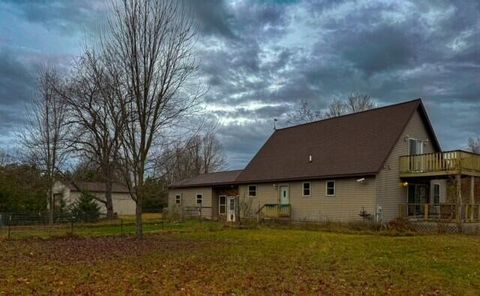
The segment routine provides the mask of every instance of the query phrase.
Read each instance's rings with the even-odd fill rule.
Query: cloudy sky
[[[443,149],[464,148],[468,137],[480,134],[480,1],[332,1],[305,0],[301,1],[191,0],[195,8],[195,16],[199,23],[199,37],[197,50],[200,72],[207,84],[209,91],[204,97],[206,110],[221,123],[218,134],[225,148],[231,170],[243,167],[273,131],[273,118],[279,118],[278,126],[285,126],[286,113],[300,100],[306,100],[319,111],[333,98],[344,96],[354,91],[371,95],[380,106],[422,97]],[[14,143],[13,131],[22,126],[24,108],[34,93],[35,75],[44,65],[56,65],[67,70],[73,57],[78,56],[86,42],[95,35],[107,12],[103,1],[91,0],[0,0],[0,146],[9,149]]]

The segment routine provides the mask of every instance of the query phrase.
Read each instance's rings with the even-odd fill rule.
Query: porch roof
[[[169,188],[182,188],[195,187],[212,186],[227,185],[234,184],[236,179],[243,170],[232,170],[230,171],[226,171],[210,173],[200,175],[192,178],[186,179],[173,183]]]

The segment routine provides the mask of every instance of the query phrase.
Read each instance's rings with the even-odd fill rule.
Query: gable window
[[[409,140],[409,153],[410,155],[414,155],[423,154],[423,141],[411,138]]]
[[[226,212],[226,196],[222,195],[220,196],[219,197],[219,214],[225,214]]]
[[[181,195],[179,194],[178,193],[175,197],[175,203],[177,204],[181,204]]]
[[[335,185],[335,181],[326,181],[326,195],[329,196],[335,196],[336,190]]]
[[[306,182],[304,183],[303,184],[303,196],[310,196],[311,194],[311,184],[310,182]]]
[[[202,206],[202,202],[203,198],[202,194],[197,194],[196,197],[196,202],[197,206],[201,206],[200,207]]]
[[[251,197],[256,197],[257,193],[257,186],[255,185],[249,185],[248,188],[248,196]]]

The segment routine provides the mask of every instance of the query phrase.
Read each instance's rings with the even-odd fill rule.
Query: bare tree
[[[480,137],[470,137],[468,141],[468,149],[473,152],[476,153],[480,154]]]
[[[167,129],[192,107],[197,96],[188,96],[185,89],[188,80],[196,72],[197,68],[193,55],[193,46],[195,34],[191,16],[183,1],[145,0],[124,0],[113,3],[113,16],[109,19],[108,31],[101,41],[107,71],[111,73],[121,73],[118,86],[124,94],[118,98],[124,125],[120,136],[121,142],[121,167],[124,171],[124,180],[136,205],[136,233],[139,238],[143,237],[142,214],[143,193],[142,189],[150,160],[152,148],[159,140]]]
[[[288,114],[288,118],[287,123],[292,124],[300,124],[310,122],[317,120],[322,119],[322,115],[320,111],[311,110],[313,109],[312,108],[309,103],[305,100],[301,100],[298,107],[292,112]]]
[[[66,107],[64,103],[57,94],[55,89],[61,87],[62,82],[57,73],[53,70],[46,70],[40,76],[38,83],[38,94],[33,100],[27,111],[27,122],[26,126],[20,135],[24,149],[29,160],[37,165],[43,172],[47,180],[48,192],[49,218],[49,222],[53,224],[55,206],[55,202],[52,188],[54,184],[56,176],[65,162],[69,151],[69,144],[67,138],[69,132],[69,126],[67,122],[67,114]]]
[[[105,199],[95,198],[106,206],[107,218],[113,218],[112,188],[115,177],[120,142],[119,140],[123,125],[122,113],[116,102],[119,95],[117,81],[118,76],[114,71],[107,74],[101,59],[92,51],[87,50],[76,66],[73,77],[69,80],[68,89],[58,90],[68,107],[70,122],[74,127],[70,138],[76,152],[87,162],[95,164],[100,173],[101,180],[105,185]],[[76,180],[71,180],[74,184]]]
[[[359,93],[352,93],[347,99],[345,105],[346,103],[346,112],[350,113],[354,113],[364,111],[375,108],[376,104],[372,98],[368,95]]]
[[[327,118],[337,117],[342,115],[359,112],[375,108],[377,103],[368,95],[357,93],[353,93],[345,99],[334,98],[327,106],[327,110],[323,113],[317,110],[313,110],[309,103],[303,99],[295,110],[288,114],[288,118],[287,122],[291,124],[299,124]]]
[[[347,113],[347,106],[345,102],[337,98],[335,98],[330,102],[324,115],[325,118],[329,118],[336,117],[343,115]]]
[[[213,132],[210,131],[203,135],[195,135],[189,138],[185,143],[179,142],[174,143],[169,149],[165,149],[161,156],[156,161],[156,167],[160,176],[167,184],[171,184],[176,181],[193,177],[202,174],[214,172],[222,169],[225,164],[225,160],[222,146]]]

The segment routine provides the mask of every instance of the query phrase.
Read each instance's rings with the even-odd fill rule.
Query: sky
[[[243,168],[273,132],[273,119],[278,118],[277,127],[287,126],[287,114],[301,101],[306,101],[317,110],[323,110],[333,98],[342,98],[353,92],[368,94],[381,106],[419,98],[423,99],[435,131],[444,150],[465,148],[468,137],[480,135],[480,1],[387,1],[325,1],[305,0],[301,1],[245,0],[189,0],[194,8],[194,17],[198,24],[198,38],[195,48],[200,74],[208,92],[202,97],[205,114],[220,123],[216,134],[224,147],[229,170]],[[34,95],[36,74],[44,67],[53,65],[68,70],[72,60],[80,55],[85,45],[97,35],[108,12],[106,1],[88,0],[0,0],[0,146],[7,150],[15,144],[15,133],[24,123],[25,107]]]

